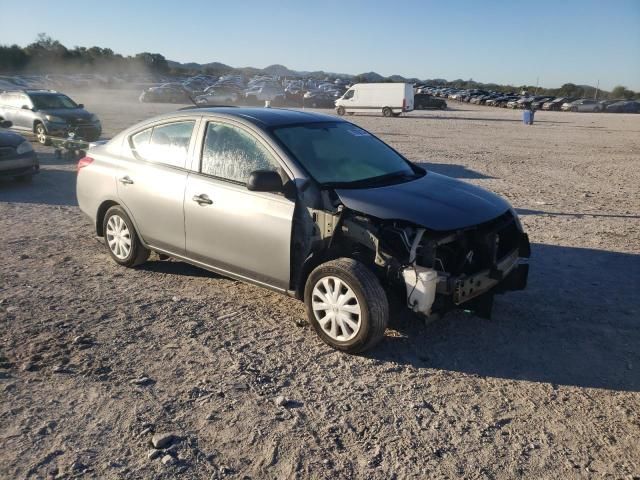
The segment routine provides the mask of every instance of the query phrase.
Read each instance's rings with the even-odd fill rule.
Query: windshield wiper
[[[407,181],[415,179],[419,176],[417,173],[410,173],[402,171],[403,172],[395,172],[383,175],[349,182],[329,182],[321,184],[323,187],[336,188],[362,188],[382,186],[394,183],[394,181]]]

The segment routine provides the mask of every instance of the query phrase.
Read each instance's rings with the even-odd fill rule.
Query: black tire
[[[51,145],[51,141],[46,130],[45,126],[41,123],[37,123],[35,126],[34,131],[39,143],[46,146]]]
[[[333,348],[351,354],[362,352],[369,349],[382,340],[389,318],[389,306],[386,294],[377,277],[362,262],[349,258],[340,258],[320,265],[313,270],[306,281],[304,296],[308,320],[320,338],[327,344]],[[360,307],[360,325],[354,337],[346,341],[342,341],[332,338],[322,327],[316,318],[312,305],[312,301],[316,284],[325,277],[335,277],[345,283],[353,292]]]
[[[339,106],[337,109],[337,113],[339,116],[343,116],[345,114],[345,110],[343,106]]]
[[[120,265],[127,267],[133,267],[144,263],[150,255],[150,251],[142,245],[132,222],[122,207],[115,205],[108,209],[103,220],[103,228],[105,244],[110,255],[114,261]],[[129,233],[130,249],[127,255],[122,258],[115,254],[109,244],[108,231],[108,224],[110,219],[115,216],[119,217],[125,224]]]
[[[391,117],[393,114],[392,109],[388,107],[384,107],[382,110],[382,113],[384,117]]]

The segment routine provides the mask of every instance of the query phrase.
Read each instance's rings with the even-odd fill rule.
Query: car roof
[[[249,108],[227,107],[211,107],[207,108],[197,107],[183,109],[179,111],[180,114],[189,115],[193,115],[195,110],[201,113],[222,114],[231,117],[237,117],[254,124],[262,128],[266,128],[286,125],[333,121],[331,122],[344,122],[344,120],[334,116],[312,112],[288,109],[274,108]]]

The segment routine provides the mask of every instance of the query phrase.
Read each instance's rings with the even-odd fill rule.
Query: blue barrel
[[[528,125],[532,125],[534,122],[534,111],[532,110],[528,110],[528,109],[523,111],[523,123]]]

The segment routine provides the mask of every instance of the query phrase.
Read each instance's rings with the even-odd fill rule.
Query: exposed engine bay
[[[404,297],[408,308],[423,315],[442,314],[456,308],[474,311],[479,316],[490,317],[494,294],[525,288],[528,274],[529,241],[514,213],[510,210],[488,222],[452,231],[434,231],[402,221],[381,220],[340,206],[336,214],[316,211],[314,215],[318,234],[324,238],[323,247],[328,254],[352,256],[374,268],[386,288]]]

